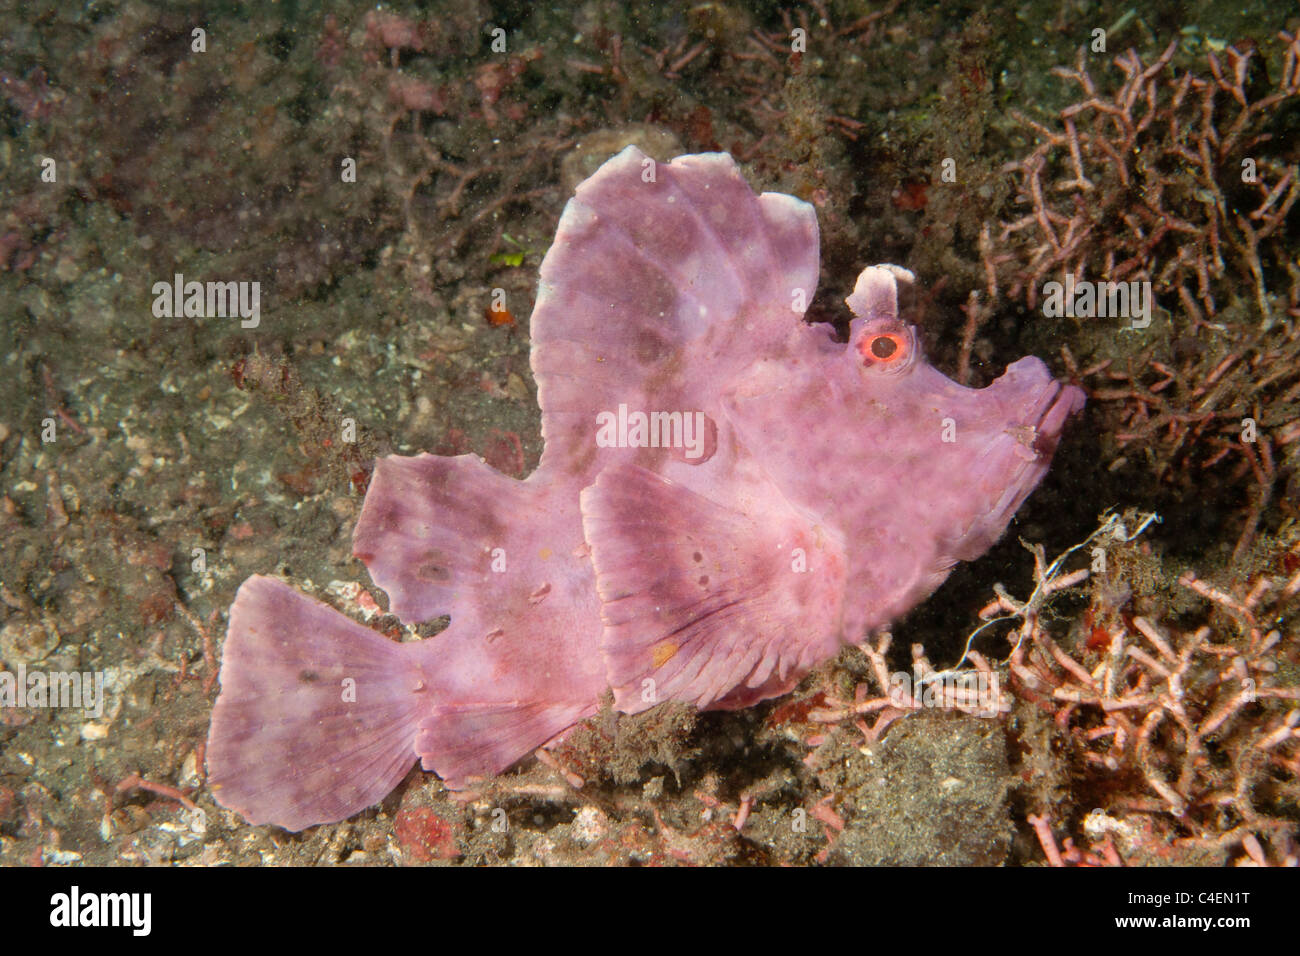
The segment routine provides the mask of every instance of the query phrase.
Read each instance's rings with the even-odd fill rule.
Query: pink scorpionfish
[[[354,550],[406,624],[451,615],[449,628],[428,640],[396,643],[268,576],[247,579],[232,606],[207,751],[210,785],[218,802],[250,820],[294,830],[349,817],[387,796],[418,760],[453,788],[504,770],[597,711],[608,689],[618,710],[633,714],[670,699],[709,709],[738,709],[789,691],[813,668],[907,611],[935,590],[956,562],[976,558],[1001,536],[1018,507],[1043,477],[1064,423],[1084,403],[1081,391],[1056,383],[1038,358],[1022,358],[986,389],[962,388],[925,362],[915,330],[899,320],[897,292],[912,274],[891,265],[866,268],[846,302],[854,314],[848,343],[836,342],[830,327],[801,321],[819,278],[818,228],[813,207],[786,194],[754,194],[728,154],[687,155],[659,165],[631,146],[604,164],[569,201],[543,265],[530,333],[545,447],[538,469],[522,481],[504,476],[473,455],[379,459],[354,536]]]

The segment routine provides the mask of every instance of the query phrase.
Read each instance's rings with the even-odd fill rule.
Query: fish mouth
[[[984,475],[972,475],[971,483],[977,485],[982,481],[996,485],[1002,489],[956,538],[951,550],[957,560],[970,560],[982,554],[1002,535],[1015,513],[1045,475],[1067,420],[1084,406],[1085,395],[1079,388],[1056,381],[1044,363],[1032,356],[1013,363],[989,389],[1008,389],[1000,398],[1001,412],[1009,424],[995,437],[982,457]]]
[[[1066,385],[1054,379],[1050,379],[1038,395],[1026,417],[1026,422],[1033,433],[1029,444],[1038,459],[1050,459],[1054,453],[1067,420],[1082,409],[1085,403],[1085,396],[1082,390],[1072,385]]]
[[[1001,537],[1017,510],[1046,474],[1067,420],[1084,406],[1084,393],[1076,387],[1056,381],[1043,361],[1031,356],[1014,362],[986,388],[964,391],[965,398],[973,404],[972,422],[980,433],[962,468],[960,485],[949,490],[968,509],[949,534],[943,534],[946,558],[940,570],[950,568],[954,562],[976,559]]]
[[[1041,359],[1026,357],[1011,365],[995,385],[1018,390],[1029,396],[1006,431],[1015,437],[1019,446],[1017,453],[1027,461],[1047,461],[1052,457],[1067,420],[1083,408],[1086,399],[1083,391],[1076,386],[1064,384],[1054,378]]]

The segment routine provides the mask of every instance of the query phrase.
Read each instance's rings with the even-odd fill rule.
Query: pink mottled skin
[[[540,467],[523,482],[506,478],[473,456],[380,459],[354,537],[354,549],[405,623],[451,615],[448,630],[426,641],[395,644],[270,577],[249,578],[233,604],[208,748],[209,781],[220,804],[291,830],[346,818],[384,797],[418,759],[453,788],[503,770],[596,711],[607,688],[620,711],[633,713],[672,699],[708,709],[739,708],[789,691],[813,668],[925,599],[958,561],[977,557],[995,541],[1045,472],[1065,420],[1083,404],[1080,391],[1057,384],[1037,358],[1021,358],[985,390],[960,387],[925,363],[914,331],[899,319],[898,290],[913,278],[894,265],[867,268],[847,301],[854,315],[848,344],[800,320],[818,279],[818,229],[812,207],[786,195],[753,193],[726,154],[685,156],[661,165],[629,147],[578,188],[545,259],[530,331],[545,445]],[[707,440],[694,455],[680,434],[673,447],[607,447],[597,441],[599,414],[630,411],[700,413]]]

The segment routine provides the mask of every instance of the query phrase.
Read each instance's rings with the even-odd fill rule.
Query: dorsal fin
[[[785,194],[754,194],[730,156],[719,153],[680,157],[670,163],[658,163],[629,146],[582,184],[565,209],[554,241],[542,264],[538,297],[532,318],[532,361],[543,418],[543,470],[553,463],[594,475],[594,415],[643,396],[689,408],[692,374],[715,377],[748,360],[768,342],[784,341],[801,321],[803,307],[813,298],[818,274],[818,232],[813,207]],[[706,372],[679,360],[683,348],[706,341],[711,362]]]

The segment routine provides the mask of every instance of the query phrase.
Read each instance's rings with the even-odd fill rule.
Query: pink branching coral
[[[1034,556],[1034,588],[1026,600],[1015,599],[999,584],[957,666],[936,671],[918,646],[912,649],[920,690],[900,690],[885,661],[888,636],[864,648],[878,693],[861,683],[850,701],[827,691],[817,698],[826,704],[807,713],[813,724],[851,724],[872,747],[892,723],[926,707],[999,719],[1019,749],[1020,805],[1050,865],[1108,865],[1172,863],[1300,863],[1300,642],[1285,613],[1300,599],[1300,574],[1258,577],[1240,593],[1218,587],[1188,571],[1170,582],[1149,546],[1136,541],[1156,515],[1107,516],[1091,536],[1049,563],[1041,546],[1026,545]],[[988,643],[998,623],[1014,625],[1006,636],[1011,649],[1005,660],[992,663],[971,646]],[[1092,592],[1089,605],[1068,625],[1055,605],[1086,582]],[[818,734],[804,740],[814,750],[805,762],[816,767],[829,737]],[[1081,555],[1091,556],[1091,567],[1067,570]]]
[[[1152,576],[1152,557],[1113,518],[1087,543],[1110,552],[1110,570],[1091,574],[1092,602],[1071,640],[1053,638],[1034,600],[1020,604],[1001,594],[989,609],[1020,619],[1008,662],[1010,690],[1020,701],[1050,718],[1040,734],[1022,733],[1029,767],[1046,768],[1066,756],[1070,798],[1085,811],[1079,849],[1071,837],[1062,853],[1050,837],[1051,785],[1031,774],[1030,818],[1051,863],[1182,861],[1242,851],[1253,860],[1257,850],[1273,862],[1296,860],[1297,800],[1300,793],[1300,689],[1295,680],[1296,637],[1284,614],[1300,594],[1300,572],[1288,578],[1259,577],[1242,595],[1223,590],[1186,571],[1176,583],[1187,594],[1162,596],[1154,603],[1132,589]],[[1203,623],[1191,629],[1136,612],[1195,595]],[[1045,568],[1041,560],[1036,564],[1037,594],[1045,591],[1059,572],[1059,562]],[[1033,722],[1018,712],[1024,727]]]
[[[1300,179],[1294,167],[1259,152],[1272,137],[1264,127],[1282,104],[1300,93],[1300,44],[1293,35],[1280,35],[1287,45],[1281,80],[1265,96],[1254,93],[1262,67],[1254,50],[1224,49],[1223,59],[1208,53],[1208,76],[1168,68],[1178,45],[1174,42],[1149,66],[1132,50],[1114,60],[1125,78],[1113,95],[1103,95],[1088,71],[1082,51],[1074,68],[1053,71],[1080,86],[1085,98],[1059,111],[1060,128],[1049,127],[1019,113],[1017,117],[1035,131],[1041,141],[1028,155],[1010,165],[1029,210],[1019,219],[1002,225],[997,243],[1017,249],[994,258],[994,264],[1017,263],[1008,273],[1010,297],[1024,296],[1031,309],[1037,304],[1039,284],[1047,277],[1096,277],[1111,281],[1151,280],[1157,294],[1174,293],[1194,328],[1217,315],[1224,305],[1215,292],[1221,281],[1250,277],[1263,328],[1269,328],[1283,313],[1295,317],[1300,284],[1284,247],[1282,227],[1300,192]],[[1282,289],[1269,290],[1266,274],[1287,270],[1290,282]]]
[[[1224,512],[1242,509],[1243,490],[1250,489],[1233,554],[1234,562],[1249,557],[1267,508],[1279,500],[1278,482],[1294,467],[1300,435],[1300,270],[1286,244],[1300,194],[1300,177],[1281,119],[1300,97],[1300,39],[1283,32],[1279,80],[1270,84],[1261,53],[1243,45],[1208,54],[1203,71],[1179,70],[1171,66],[1178,46],[1171,44],[1150,64],[1131,50],[1113,61],[1123,75],[1117,89],[1105,93],[1081,54],[1075,66],[1054,71],[1079,88],[1083,96],[1047,123],[1016,114],[1038,139],[1028,153],[1005,168],[1015,179],[1020,209],[1009,221],[985,224],[980,243],[986,289],[970,295],[960,377],[964,376],[975,334],[1002,296],[1036,309],[1043,305],[1047,282],[1149,282],[1155,305],[1150,326],[1119,335],[1113,320],[1082,319],[1061,359],[1098,403],[1109,468],[1136,468],[1185,490],[1220,487]]]

